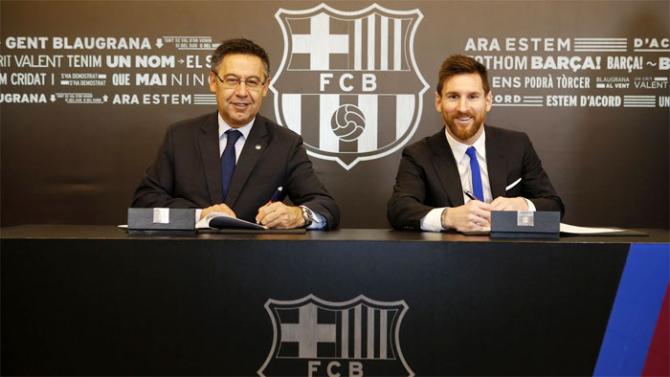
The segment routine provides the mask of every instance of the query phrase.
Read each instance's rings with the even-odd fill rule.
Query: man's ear
[[[436,111],[441,113],[442,112],[441,107],[441,94],[437,92],[434,92],[435,96],[435,107]]]
[[[271,79],[271,77],[269,76],[267,76],[266,80],[263,86],[262,92],[262,96],[264,97],[267,96],[268,90],[269,90],[269,86]]]
[[[214,73],[212,72],[210,72],[208,78],[208,80],[209,88],[212,93],[216,93],[217,79]]]

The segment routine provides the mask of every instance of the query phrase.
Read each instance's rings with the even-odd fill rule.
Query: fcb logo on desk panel
[[[323,376],[414,376],[404,358],[400,347],[399,330],[404,316],[408,308],[404,301],[386,302],[372,300],[362,295],[345,302],[329,302],[311,294],[298,300],[284,301],[269,299],[265,306],[271,320],[273,329],[273,341],[268,357],[257,373],[261,376],[294,375]]]
[[[417,129],[423,106],[423,93],[429,88],[416,65],[413,48],[415,32],[423,16],[419,9],[400,11],[388,9],[375,4],[359,11],[347,12],[334,9],[324,3],[306,10],[279,9],[275,16],[283,32],[284,46],[283,59],[269,89],[273,90],[276,118],[279,123],[302,135],[308,154],[317,158],[336,161],[348,171],[359,162],[384,157],[405,145]]]

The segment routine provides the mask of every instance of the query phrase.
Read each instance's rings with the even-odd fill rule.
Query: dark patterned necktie
[[[227,143],[221,158],[222,193],[224,202],[226,199],[235,168],[236,164],[236,153],[235,146],[236,142],[243,134],[237,130],[229,130],[225,132],[227,139]]]

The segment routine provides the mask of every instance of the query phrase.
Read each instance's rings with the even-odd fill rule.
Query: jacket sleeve
[[[425,204],[426,198],[426,173],[424,169],[410,150],[406,148],[402,153],[402,157],[400,162],[392,195],[387,205],[387,217],[391,225],[397,229],[409,229],[420,230],[420,220],[434,208]]]
[[[147,169],[141,182],[135,191],[131,207],[148,207],[195,208],[199,207],[195,203],[183,198],[173,196],[175,180],[174,169],[174,128],[172,125],[167,132],[165,138],[154,163]]]
[[[529,199],[535,206],[537,210],[546,211],[561,211],[561,219],[564,215],[565,209],[562,200],[557,194],[548,176],[543,167],[540,159],[533,147],[531,142],[527,135],[524,134],[526,147],[524,152],[523,161],[521,188],[520,196]]]
[[[291,149],[287,172],[287,189],[286,193],[291,201],[296,205],[303,205],[322,216],[327,220],[327,229],[331,229],[335,228],[339,225],[340,217],[339,209],[335,201],[317,177],[312,164],[307,155],[301,137],[297,137]]]

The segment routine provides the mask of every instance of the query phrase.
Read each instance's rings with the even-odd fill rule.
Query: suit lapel
[[[500,196],[505,196],[505,187],[507,171],[504,153],[504,144],[503,146],[494,128],[486,127],[486,152],[487,166],[492,197],[494,199]]]
[[[458,206],[464,204],[462,188],[457,166],[453,156],[453,153],[447,141],[444,132],[444,128],[441,131],[429,138],[428,142],[433,153],[432,161],[433,167],[437,173],[438,178],[452,206]]]
[[[257,116],[248,138],[245,142],[243,149],[238,160],[226,200],[226,202],[230,207],[234,206],[245,184],[267,146],[269,142],[269,138],[266,121],[260,116]]]
[[[201,131],[198,135],[198,144],[201,157],[203,163],[207,187],[210,198],[210,203],[220,203],[222,198],[221,176],[220,153],[219,148],[218,125],[218,118],[216,112],[212,116],[208,117],[206,123],[201,126]]]

